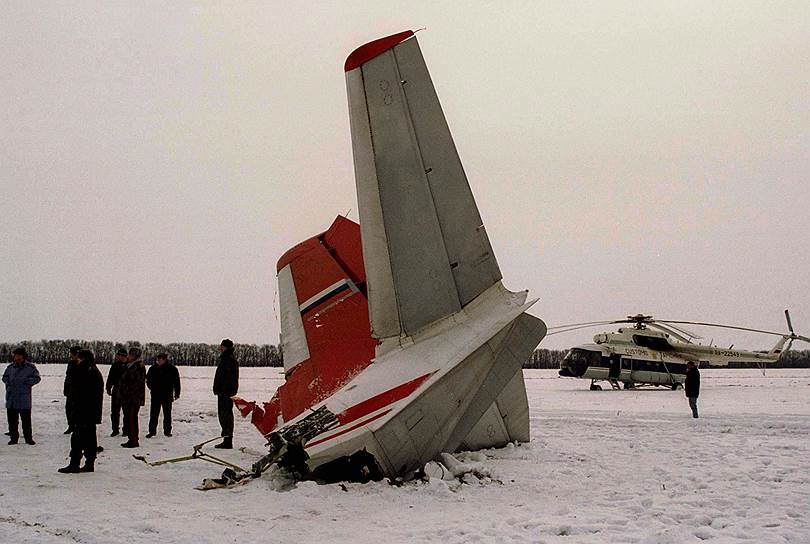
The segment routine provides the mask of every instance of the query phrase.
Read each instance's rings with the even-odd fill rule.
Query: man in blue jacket
[[[13,363],[6,368],[2,378],[6,388],[6,404],[10,438],[9,445],[17,445],[19,438],[19,420],[22,420],[23,433],[26,444],[35,445],[32,435],[31,413],[32,403],[32,387],[40,382],[41,378],[35,365],[27,361],[27,351],[21,347],[12,351]]]

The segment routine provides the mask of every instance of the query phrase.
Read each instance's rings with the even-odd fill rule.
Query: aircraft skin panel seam
[[[399,60],[397,56],[397,51],[401,48],[398,44],[392,51],[398,83],[398,88],[403,101],[403,105],[408,123],[410,133],[423,174],[423,178],[430,196],[432,205],[444,251],[444,255],[447,267],[450,271],[451,261],[447,248],[447,244],[445,235],[439,215],[433,190],[429,175],[427,171],[430,167],[425,164],[424,157],[417,132],[415,127],[407,93],[402,83],[403,79],[399,66]],[[455,277],[453,277],[453,284],[458,301],[459,307],[463,306]]]
[[[424,183],[425,188],[430,196],[430,216],[435,221],[438,231],[442,254],[448,271],[450,271],[449,260],[446,247],[432,193],[426,174],[421,152],[419,148],[407,98],[401,84],[402,80],[395,53],[399,45],[377,58],[388,57],[391,62],[391,67],[396,77],[397,91],[401,101],[402,113],[415,158],[418,162],[421,175],[420,181]],[[400,331],[400,336],[409,336],[426,327],[437,319],[416,325],[412,324],[404,313],[403,305],[407,299],[408,294],[401,291],[404,286],[403,275],[405,271],[394,265],[393,260],[391,269],[396,297],[396,304],[399,315]],[[389,257],[392,253],[390,244],[391,240],[390,225],[389,221],[383,221],[383,225],[389,245]],[[451,273],[450,275],[453,285],[455,300],[459,310],[460,304],[457,288]],[[380,186],[381,207],[385,218],[384,187]],[[450,312],[436,318],[439,319],[455,312]],[[373,139],[374,129],[370,124]],[[377,154],[373,154],[376,162]]]
[[[408,81],[402,87],[429,191],[436,211],[437,218],[460,307],[464,307],[490,286],[500,280],[502,276],[455,143],[433,82],[418,43],[402,42],[393,50],[397,58],[400,80]],[[427,147],[427,153],[423,152],[422,136],[437,146],[440,151]],[[414,113],[412,103],[418,105],[424,99],[430,106]],[[437,200],[435,191],[437,187],[448,194]],[[434,133],[425,121],[433,118],[432,126],[437,127]],[[408,74],[402,75],[401,67],[404,62],[408,69]],[[449,208],[448,197],[454,194],[453,205]],[[465,227],[462,231],[452,226]],[[412,78],[415,84],[409,86]],[[426,164],[426,157],[432,161]],[[459,213],[458,206],[464,211]]]
[[[392,272],[393,266],[391,258],[387,236],[384,228],[385,222],[385,213],[379,195],[379,179],[377,175],[376,147],[374,134],[372,128],[371,115],[366,88],[366,81],[365,66],[361,65],[358,70],[359,82],[359,90],[362,94],[363,111],[365,122],[363,127],[359,127],[368,137],[371,165],[374,171],[373,184],[376,190],[376,196],[374,205],[379,212],[381,229],[384,240],[384,258],[387,264],[386,273],[392,292],[394,288]],[[396,313],[396,327],[398,334],[389,331],[379,322],[382,318],[381,312],[385,312],[386,307],[381,307],[377,291],[386,288],[381,285],[374,285],[374,279],[369,272],[370,267],[365,263],[367,277],[370,325],[372,337],[379,339],[402,335],[402,319],[397,302],[391,305]],[[374,253],[364,248],[364,260],[369,258]],[[358,201],[360,194],[358,186]],[[361,234],[361,243],[363,238]]]
[[[375,174],[377,170],[377,157],[374,132],[372,126],[371,116],[367,92],[365,69],[363,65],[361,65],[360,73],[362,89],[364,96],[366,118],[371,148],[371,156],[374,163]],[[385,220],[386,214],[381,198],[378,201],[386,247],[385,256],[388,262],[388,270],[391,274],[392,288],[396,294],[396,285],[393,276],[394,266],[391,257],[390,247],[387,233],[385,227],[386,222]],[[396,320],[400,337],[403,333],[402,318],[400,307],[398,301],[394,305],[397,315]],[[377,194],[379,198],[379,179],[375,176],[375,182],[377,186]],[[372,331],[374,324],[372,315]]]

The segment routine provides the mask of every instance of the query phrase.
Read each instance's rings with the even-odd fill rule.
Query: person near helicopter
[[[684,384],[684,388],[685,394],[688,399],[690,407],[692,411],[693,418],[699,418],[698,413],[697,402],[700,390],[700,373],[697,367],[693,361],[689,361],[687,364],[686,376]]]

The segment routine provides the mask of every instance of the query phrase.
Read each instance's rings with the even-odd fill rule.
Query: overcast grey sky
[[[418,36],[508,287],[527,288],[541,300],[532,311],[551,325],[645,313],[670,318],[712,320],[784,330],[782,309],[790,307],[798,330],[810,331],[810,2],[416,2],[188,4],[84,2],[66,3],[3,2],[0,6],[0,244],[0,340],[80,337],[124,340],[277,342],[279,325],[275,303],[275,261],[288,247],[326,228],[338,212],[358,220],[342,62],[347,54],[363,42],[406,29],[428,28]],[[708,332],[720,341],[764,348],[771,339]],[[591,331],[549,338],[543,345],[561,347],[589,340]]]

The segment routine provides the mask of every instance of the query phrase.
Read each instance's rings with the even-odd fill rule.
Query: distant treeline
[[[29,354],[29,360],[37,364],[66,364],[69,359],[69,350],[71,346],[78,346],[92,351],[97,362],[101,364],[111,364],[118,348],[140,347],[143,351],[142,358],[146,364],[152,363],[159,353],[166,353],[174,364],[186,366],[216,366],[220,352],[218,344],[188,343],[174,343],[164,344],[134,341],[119,342],[74,340],[43,340],[41,341],[25,341],[17,343],[0,343],[0,361],[7,361],[11,359],[11,352],[15,347],[23,346]],[[279,348],[274,345],[235,344],[235,354],[241,366],[268,366],[273,367],[282,366],[282,357]]]
[[[562,350],[537,349],[533,353],[530,359],[523,364],[523,368],[528,369],[558,369],[562,360],[567,352],[568,351]]]
[[[9,361],[14,347],[23,346],[29,354],[29,359],[36,364],[66,364],[69,358],[69,347],[76,345],[94,352],[97,362],[110,365],[118,348],[140,347],[143,351],[143,360],[148,364],[152,363],[159,353],[167,353],[171,361],[177,365],[190,366],[216,366],[219,354],[219,344],[187,343],[176,343],[164,344],[133,341],[122,342],[71,340],[44,340],[36,342],[26,341],[15,343],[0,343],[0,361]],[[280,346],[269,344],[258,345],[252,344],[235,344],[236,356],[241,366],[250,367],[283,367],[283,358]],[[522,368],[533,369],[556,369],[565,355],[566,350],[537,349],[524,364]],[[769,364],[768,368],[810,368],[810,350],[790,350],[775,364]],[[731,363],[729,368],[757,368],[755,363]]]

